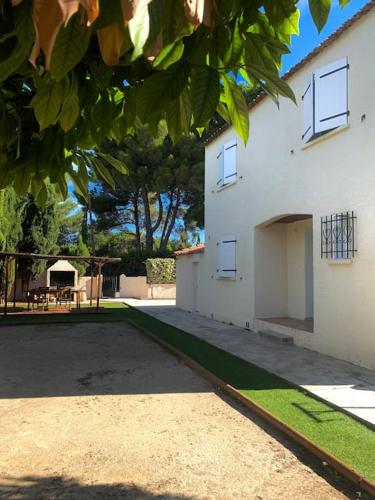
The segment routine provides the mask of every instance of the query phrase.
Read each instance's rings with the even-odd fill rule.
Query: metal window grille
[[[342,259],[352,259],[357,251],[356,246],[356,223],[357,217],[355,216],[353,211],[349,212],[350,211],[323,217],[321,219],[321,258]]]

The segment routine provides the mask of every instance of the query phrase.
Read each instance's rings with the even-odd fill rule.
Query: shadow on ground
[[[30,476],[7,480],[7,486],[0,485],[0,498],[9,500],[13,499],[22,500],[36,499],[40,500],[63,499],[103,499],[171,500],[189,500],[195,497],[188,496],[172,495],[165,493],[154,494],[135,485],[113,484],[95,484],[97,485],[83,484],[73,478],[68,478],[61,476],[46,477]]]
[[[112,323],[85,323],[50,325],[28,325],[8,327],[0,330],[0,399],[60,397],[73,396],[185,393],[202,392],[202,381],[187,370],[176,380],[174,373],[179,361],[170,355],[166,358],[162,349],[149,339],[124,322]],[[207,384],[207,392],[212,390]]]

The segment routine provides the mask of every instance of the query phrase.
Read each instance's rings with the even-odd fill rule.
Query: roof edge
[[[183,256],[195,254],[200,253],[204,253],[205,247],[205,245],[203,244],[198,244],[198,245],[190,247],[185,248],[174,252],[175,255],[178,256]]]
[[[287,80],[294,75],[308,63],[336,40],[354,24],[372,10],[375,6],[375,0],[371,0],[363,6],[357,13],[350,18],[328,37],[310,52],[300,61],[286,72],[282,79]],[[218,129],[207,138],[204,142],[205,146],[208,145],[233,125],[229,123],[225,123],[222,127]],[[249,111],[265,98],[269,95],[263,91],[249,103],[248,108]]]

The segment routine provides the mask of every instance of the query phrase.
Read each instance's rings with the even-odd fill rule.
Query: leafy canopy
[[[84,195],[91,175],[98,176],[111,184],[108,163],[124,172],[123,165],[113,164],[110,157],[90,159],[84,152],[102,144],[105,139],[118,141],[142,124],[156,131],[160,119],[166,119],[169,134],[173,141],[194,130],[202,133],[216,112],[232,123],[240,137],[246,142],[249,128],[247,108],[243,93],[237,82],[240,75],[250,87],[260,87],[276,100],[281,95],[294,100],[293,91],[279,75],[282,54],[289,52],[291,35],[298,34],[299,13],[294,0],[0,0],[0,189],[11,184],[18,195],[28,191],[42,202],[47,200],[46,180],[50,180],[65,198],[67,194],[67,182],[70,176]],[[309,0],[311,14],[318,29],[325,26],[332,0]],[[338,0],[342,7],[350,0]]]

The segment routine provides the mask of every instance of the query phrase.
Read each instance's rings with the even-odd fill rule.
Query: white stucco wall
[[[255,228],[255,250],[254,259],[257,264],[254,271],[255,281],[255,317],[264,318],[283,316],[287,314],[288,305],[287,284],[286,248],[287,230],[286,225],[282,224],[272,224],[271,226]]]
[[[311,218],[310,220],[297,222],[291,224],[287,224],[286,228],[287,234],[287,316],[298,319],[304,320],[308,315],[306,309],[306,292],[307,288],[306,263],[306,231],[311,227],[312,223]]]
[[[279,111],[270,99],[264,99],[250,111],[250,138],[246,148],[238,137],[237,158],[237,182],[217,192],[217,154],[222,144],[236,136],[232,128],[227,130],[206,147],[205,199],[206,247],[199,274],[199,309],[202,314],[242,326],[253,325],[256,310],[266,316],[269,304],[256,283],[268,266],[255,258],[263,252],[272,252],[269,245],[263,250],[256,227],[271,219],[290,214],[311,214],[313,218],[314,332],[296,335],[296,343],[375,369],[375,317],[373,313],[375,289],[375,101],[373,94],[375,83],[375,52],[369,49],[375,43],[375,11],[372,10],[288,80],[296,95],[299,103],[307,81],[314,70],[347,55],[350,67],[348,74],[349,126],[328,135],[304,147],[301,140],[303,118],[302,109],[286,99],[281,98]],[[351,264],[344,265],[332,264],[320,256],[320,217],[347,210],[354,210],[357,216],[357,243],[358,253]],[[236,258],[237,264],[237,276],[235,281],[216,280],[217,256],[217,242],[222,234],[235,234],[237,238]],[[292,284],[289,277],[289,296],[284,304],[280,304],[280,313],[286,307],[288,313],[302,318],[306,290],[302,294],[303,282]],[[295,253],[287,258],[289,268],[302,266],[303,254],[296,241]],[[279,273],[286,273],[277,264],[277,249],[283,252],[281,242],[273,251],[275,259],[270,254],[265,261]],[[177,293],[179,304],[189,304],[188,292],[180,289]],[[279,235],[276,239],[294,238],[295,234]],[[312,279],[310,270],[304,279]],[[288,285],[287,271],[285,279]]]
[[[199,276],[201,271],[204,258],[204,253],[199,253],[197,254],[177,256],[176,261],[176,303],[177,307],[193,312],[199,312],[201,301],[199,286],[200,278]]]
[[[89,300],[90,298],[95,299],[97,298],[98,284],[97,280],[100,279],[99,288],[100,291],[99,296],[102,297],[102,289],[103,277],[101,274],[99,278],[94,275],[92,281],[90,276],[83,276],[79,277],[78,282],[78,289],[81,290],[81,300]],[[90,296],[92,291],[92,297]]]
[[[152,285],[147,283],[147,277],[143,276],[133,277],[128,277],[124,275],[120,275],[120,297],[122,298],[151,299],[176,299],[176,284],[156,284]]]

